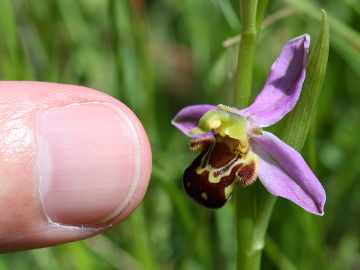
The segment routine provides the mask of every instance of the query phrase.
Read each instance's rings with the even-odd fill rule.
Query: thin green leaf
[[[256,15],[256,24],[257,32],[259,32],[261,28],[264,15],[269,0],[258,0],[257,10]]]
[[[266,240],[265,252],[269,259],[276,265],[278,269],[283,270],[296,270],[296,268],[294,265],[273,239],[269,236],[268,237],[267,235]]]
[[[342,0],[347,4],[359,15],[360,15],[360,6],[358,2],[357,1],[359,0]]]
[[[331,41],[331,45],[340,53],[351,67],[358,73],[360,72],[358,67],[360,62],[360,34],[349,26],[338,19],[334,16],[329,16],[329,24],[331,29],[334,34]],[[282,0],[289,4],[298,10],[303,12],[312,18],[316,20],[320,20],[320,17],[317,12],[318,8],[317,6],[310,2],[305,0]]]
[[[32,71],[28,64],[28,60],[24,52],[24,47],[23,49],[19,37],[19,33],[16,20],[16,12],[13,8],[11,1],[7,0],[0,0],[0,38],[1,36],[0,45],[0,56],[1,60],[0,67],[0,79],[5,80],[22,80],[26,79],[28,80],[33,78]]]
[[[332,36],[331,41],[332,48],[336,49],[341,55],[345,60],[350,67],[360,76],[360,68],[359,70],[360,64],[360,52],[357,51],[350,45],[345,41],[339,37],[337,36]]]
[[[303,147],[306,137],[310,128],[311,121],[314,114],[326,72],[329,49],[329,27],[326,13],[323,9],[323,14],[321,28],[317,41],[310,53],[309,62],[307,66],[307,73],[300,98],[294,110],[289,114],[283,135],[283,140],[296,149],[299,150]]]
[[[16,23],[16,19],[11,5],[9,1],[7,0],[1,0],[0,2],[1,6],[0,13],[0,25],[2,42],[4,42],[5,46],[8,51],[9,54],[12,58],[16,57],[17,49],[19,45],[18,40],[18,34],[17,36],[18,31]]]
[[[230,26],[234,31],[238,31],[240,27],[240,21],[229,0],[215,0],[215,2],[220,8],[224,16],[224,17]]]
[[[333,16],[329,16],[329,23],[331,28],[334,33],[344,39],[360,53],[360,34],[350,27]],[[304,0],[283,0],[283,1],[304,12],[309,16],[316,20],[320,20],[320,17],[318,13],[318,7],[312,3],[308,1]]]
[[[288,116],[282,139],[291,146],[300,151],[303,146],[308,133],[315,110],[320,92],[323,82],[327,65],[329,46],[329,30],[326,12],[323,10],[323,17],[320,31],[317,42],[311,51],[307,71],[307,75],[299,101],[296,107]],[[257,202],[258,206],[258,212],[256,221],[254,226],[255,236],[254,243],[258,243],[259,246],[263,245],[265,235],[271,215],[272,210],[277,198],[268,193],[264,188],[260,188]]]

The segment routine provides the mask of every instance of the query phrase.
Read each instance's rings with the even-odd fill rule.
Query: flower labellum
[[[197,202],[209,208],[218,208],[224,205],[229,199],[236,184],[243,186],[253,183],[257,176],[269,192],[276,196],[280,196],[290,200],[297,204],[307,211],[322,216],[326,197],[325,192],[319,181],[298,152],[272,134],[261,129],[275,124],[294,108],[299,97],[305,77],[309,40],[309,36],[305,34],[287,42],[283,48],[278,58],[273,64],[263,89],[250,107],[240,110],[222,105],[194,105],[183,108],[174,118],[172,123],[186,135],[195,138],[190,144],[190,148],[201,153],[185,171],[183,180],[185,189],[189,196]]]
[[[198,127],[190,131],[190,133],[199,134],[204,134],[212,130],[216,131],[214,137],[205,137],[193,140],[189,146],[194,150],[199,150],[202,152],[185,171],[184,176],[184,185],[187,192],[194,200],[207,207],[212,208],[218,208],[224,205],[231,196],[234,186],[238,182],[243,186],[250,184],[256,179],[257,173],[257,157],[249,151],[249,147],[247,131],[247,123],[245,119],[239,115],[233,112],[231,108],[221,105],[218,106],[223,110],[217,110],[211,109],[200,118]]]
[[[240,152],[238,140],[228,137],[222,137],[216,134],[214,138],[209,138],[194,140],[191,144],[191,149],[202,148],[201,153],[185,171],[184,176],[184,186],[186,191],[194,200],[203,205],[210,208],[218,208],[224,205],[231,196],[234,186],[238,182],[242,185],[247,185],[251,183],[255,180],[256,176],[257,157],[252,154],[245,155]]]

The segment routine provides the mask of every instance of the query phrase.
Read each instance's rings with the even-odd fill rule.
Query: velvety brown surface
[[[222,167],[221,173],[225,173],[237,159],[234,159],[235,155],[228,147],[225,143],[216,143],[214,147],[208,152],[209,148],[203,150],[203,151],[184,172],[183,181],[185,189],[189,196],[195,201],[209,208],[218,208],[224,205],[230,197],[226,198],[225,193],[225,188],[233,184],[235,179],[236,173],[242,166],[241,163],[233,167],[229,175],[223,176],[218,183],[213,183],[209,181],[209,174],[214,172],[206,170],[199,174],[195,170],[200,166],[205,169],[207,160],[213,169],[218,169]],[[200,163],[204,155],[208,155],[204,160],[203,164]],[[202,194],[206,194],[207,198],[202,197]],[[238,158],[241,158],[239,154]]]

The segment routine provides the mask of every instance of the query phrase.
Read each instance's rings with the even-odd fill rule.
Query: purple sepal
[[[240,111],[240,114],[246,117],[256,124],[262,127],[266,127],[272,125],[280,120],[290,111],[294,108],[300,95],[303,83],[305,79],[308,49],[310,43],[310,39],[309,35],[305,34],[303,35],[288,41],[284,46],[279,56],[272,66],[264,87],[251,106]]]
[[[189,132],[193,129],[198,126],[199,120],[206,112],[212,109],[220,110],[217,106],[204,104],[202,105],[194,105],[185,107],[179,111],[175,117],[173,119],[171,123],[175,126],[186,135],[192,137],[196,138],[213,135],[213,132],[209,132],[205,134],[189,134]]]
[[[326,198],[325,192],[321,184],[298,152],[283,142],[274,135],[268,132],[263,132],[263,135],[254,135],[251,140],[252,151],[260,157],[258,177],[267,190],[274,195],[283,197],[292,201],[300,206],[307,211],[319,215],[324,215],[323,211]]]

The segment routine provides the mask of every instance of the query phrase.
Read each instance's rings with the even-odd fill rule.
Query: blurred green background
[[[238,0],[59,0],[55,1],[37,0],[0,0],[0,80],[34,80],[83,85],[108,93],[128,105],[142,121],[149,135],[153,152],[153,176],[143,203],[130,218],[109,232],[88,240],[53,247],[1,255],[0,269],[130,269],[170,269],[234,269],[236,248],[233,209],[233,201],[216,212],[195,205],[185,194],[182,187],[182,172],[196,156],[188,148],[188,139],[170,125],[171,118],[185,105],[204,103],[216,104],[228,102],[228,90],[233,88],[232,74],[236,66],[237,38],[240,29]],[[324,217],[313,216],[285,199],[278,199],[270,225],[261,269],[360,269],[360,33],[360,4],[358,0],[277,0],[272,0],[265,14],[264,28],[259,37],[255,67],[254,92],[260,91],[270,66],[286,41],[305,32],[316,38],[322,7],[328,12],[331,30],[331,46],[327,75],[320,99],[317,116],[304,149],[303,154],[326,189],[328,197]]]

